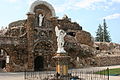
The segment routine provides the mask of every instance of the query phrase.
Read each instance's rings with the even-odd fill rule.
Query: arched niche
[[[39,9],[46,11],[46,10],[50,12],[47,13],[51,14],[51,17],[55,17],[56,16],[55,11],[51,4],[50,4],[45,1],[41,1],[37,0],[38,1],[33,2],[30,8],[30,12],[33,13],[35,13],[36,9],[37,9],[41,10]]]
[[[6,67],[6,63],[9,63],[9,55],[7,51],[5,49],[1,48],[0,49],[0,68],[2,68],[2,69]]]
[[[51,42],[49,41],[39,41],[35,43],[34,46],[33,50],[35,54],[35,56],[39,55],[42,55],[47,52],[48,53],[52,52],[53,51],[53,47]],[[42,53],[43,54],[41,54],[41,53]]]

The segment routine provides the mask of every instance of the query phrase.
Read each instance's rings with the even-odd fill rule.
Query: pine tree
[[[99,24],[96,34],[96,39],[95,40],[99,42],[103,42],[103,30],[101,24]]]
[[[109,32],[108,33],[107,28],[108,28],[105,20],[104,18],[103,27],[103,41],[106,42],[110,42],[111,40]]]
[[[102,26],[99,24],[96,34],[96,41],[101,42],[110,42],[111,40],[109,32],[107,30],[108,27],[107,26],[105,19],[103,21],[103,26]]]

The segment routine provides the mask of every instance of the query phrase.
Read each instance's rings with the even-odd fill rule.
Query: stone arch
[[[8,52],[10,51],[4,48],[0,47],[0,50],[4,50],[6,53],[6,55],[10,55],[9,54]]]
[[[2,49],[8,54],[6,55],[10,55],[11,57],[12,53],[11,55],[12,51],[11,53],[13,47],[11,46],[13,45],[9,45],[3,44],[0,46],[0,49]]]
[[[33,2],[30,8],[30,12],[33,13],[34,13],[34,10],[36,6],[40,5],[44,5],[49,8],[52,13],[52,17],[55,17],[56,16],[55,11],[51,4],[50,4],[45,1],[41,1],[37,0],[38,1]]]
[[[46,51],[49,52],[53,51],[53,49],[52,42],[48,41],[41,40],[43,41],[38,41],[34,44],[33,51],[36,53],[39,53],[39,51],[37,52],[35,51],[38,50],[43,50],[41,51],[40,52],[41,53],[45,53],[42,51]]]

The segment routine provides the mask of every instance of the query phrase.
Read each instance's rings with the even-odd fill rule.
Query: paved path
[[[24,73],[22,72],[17,72],[13,73],[9,72],[0,72],[0,80],[24,80]],[[79,71],[83,70],[84,72],[84,70],[89,72],[89,71],[93,70],[96,71],[101,69],[102,71],[102,69],[111,68],[109,69],[116,68],[120,68],[120,65],[115,65],[117,66],[113,66],[99,67],[93,67],[81,69],[74,69],[74,71],[78,71],[81,70]],[[110,76],[110,80],[120,80],[120,76]]]
[[[5,73],[0,73],[0,80],[24,80],[24,73],[11,73],[3,72]]]

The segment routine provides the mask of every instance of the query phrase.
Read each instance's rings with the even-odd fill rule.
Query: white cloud
[[[62,12],[69,10],[74,10],[78,8],[73,4],[76,4],[77,2],[77,0],[64,0],[63,4],[56,4],[54,5],[55,11],[59,13]]]
[[[94,6],[98,3],[106,2],[106,0],[83,0],[81,1],[77,3],[76,2],[76,6],[80,7],[81,8],[95,8],[97,6]]]
[[[103,19],[107,19],[108,20],[120,18],[120,13],[114,13],[116,14],[109,15],[105,17],[103,17]]]
[[[66,10],[64,6],[66,5],[60,6],[61,5],[57,6],[56,4],[55,11],[59,13],[62,12],[64,12]]]
[[[112,2],[120,2],[120,0],[112,0]]]
[[[47,1],[49,4],[49,2],[52,3],[53,7],[54,6],[56,12],[58,13],[63,12],[67,10],[72,10],[81,9],[81,8],[93,10],[97,9],[101,9],[105,10],[110,9],[110,8],[113,4],[115,2],[119,1],[120,3],[120,0],[62,0],[62,2],[58,2],[58,0],[51,0],[53,1],[49,0],[44,0]],[[35,1],[37,0],[29,0],[28,2],[29,6]],[[62,4],[59,4],[60,3]]]
[[[28,2],[29,6],[35,1],[37,0],[29,0]]]
[[[19,0],[8,0],[6,1],[13,2],[17,2]]]

